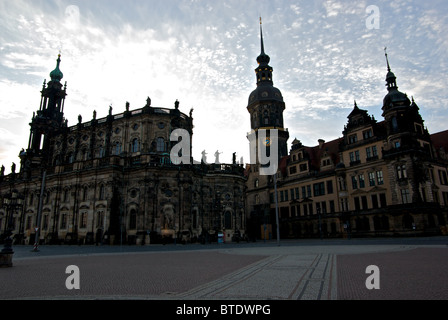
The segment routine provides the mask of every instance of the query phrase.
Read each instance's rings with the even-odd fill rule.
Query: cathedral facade
[[[44,84],[39,110],[31,117],[29,146],[20,152],[20,167],[17,173],[14,164],[11,175],[1,175],[0,193],[3,199],[14,190],[23,198],[23,205],[12,212],[5,205],[0,209],[1,233],[4,237],[10,229],[17,242],[33,244],[37,233],[40,243],[62,243],[149,244],[176,240],[180,242],[213,241],[220,234],[228,241],[245,233],[245,185],[244,168],[235,162],[231,164],[196,162],[190,156],[193,131],[192,109],[188,115],[180,111],[178,100],[171,109],[154,107],[149,97],[143,107],[132,110],[127,102],[121,112],[114,114],[111,106],[107,117],[97,119],[95,110],[90,120],[84,122],[80,114],[77,125],[69,126],[64,117],[66,86],[61,85],[60,56],[56,68],[50,73],[51,81]],[[189,141],[182,141],[187,148],[176,150],[179,159],[187,157],[187,161],[174,161],[171,152],[180,140],[172,132],[181,129]]]

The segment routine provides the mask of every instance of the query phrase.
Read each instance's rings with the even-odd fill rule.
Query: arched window
[[[157,152],[162,152],[166,151],[165,140],[164,138],[160,137],[158,138],[157,139]]]
[[[99,200],[105,200],[105,189],[104,185],[101,185],[100,187],[99,196]]]
[[[136,229],[137,227],[137,213],[135,209],[132,209],[130,212],[129,229]]]
[[[120,155],[122,151],[121,143],[119,142],[115,142],[113,146],[113,154],[116,155]]]
[[[139,152],[139,142],[137,138],[136,138],[132,140],[131,147],[131,152],[136,153],[134,152]]]
[[[88,195],[88,187],[84,187],[83,190],[83,198],[82,196],[83,201],[87,201]]]
[[[225,229],[232,229],[232,213],[228,210],[226,210],[224,216],[224,225]]]
[[[97,228],[102,228],[104,223],[104,211],[98,211],[97,214]]]
[[[104,156],[104,147],[102,146],[100,146],[98,150],[98,156],[99,158],[103,158]]]
[[[391,121],[392,125],[392,131],[394,132],[398,130],[398,124],[397,119],[396,117],[392,117]]]
[[[70,164],[74,162],[74,154],[73,152],[69,152],[67,158],[67,162]]]
[[[63,201],[66,202],[70,201],[69,200],[69,191],[70,190],[66,189],[64,191]]]

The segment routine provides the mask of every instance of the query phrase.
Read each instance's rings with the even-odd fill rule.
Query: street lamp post
[[[12,267],[12,257],[14,253],[12,246],[13,241],[12,237],[13,225],[13,216],[15,211],[22,206],[23,202],[23,197],[19,195],[18,191],[15,188],[11,193],[5,196],[3,200],[3,203],[6,209],[7,215],[7,237],[4,242],[4,246],[0,253],[0,267]]]

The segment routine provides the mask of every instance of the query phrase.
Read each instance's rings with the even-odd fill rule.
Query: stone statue
[[[206,160],[207,160],[206,157],[207,154],[205,150],[204,151],[203,149],[202,154],[201,162],[205,164],[207,163]]]
[[[151,105],[151,99],[148,97],[146,101],[147,101],[147,106],[150,107]]]
[[[232,158],[232,164],[235,165],[236,163],[236,152],[234,152]]]
[[[4,176],[5,170],[5,168],[2,164],[0,172],[0,176]]]
[[[215,153],[215,164],[219,164],[220,163],[219,159],[219,155],[223,153],[221,151],[221,153],[217,150]]]
[[[11,172],[14,174],[16,169],[16,165],[13,161],[11,168]]]

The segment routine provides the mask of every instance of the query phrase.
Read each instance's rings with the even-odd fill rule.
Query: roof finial
[[[387,49],[387,47],[384,48],[385,54],[385,56],[386,58],[388,71],[390,72],[391,70],[388,58]]]

